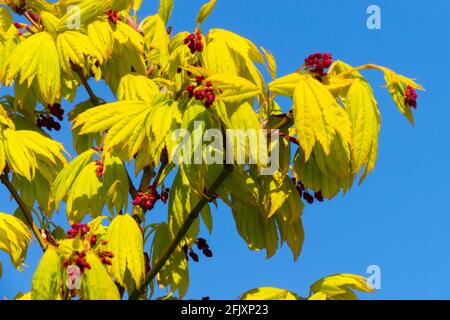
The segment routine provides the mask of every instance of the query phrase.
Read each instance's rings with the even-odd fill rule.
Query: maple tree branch
[[[152,166],[148,166],[144,168],[143,176],[139,185],[139,191],[144,192],[150,184],[150,182],[153,178],[154,174],[155,174]]]
[[[93,90],[89,84],[85,76],[82,71],[81,67],[74,65],[72,65],[72,67],[73,71],[77,73],[80,79],[90,98],[91,103],[95,106],[98,106],[102,104],[101,100],[96,96]]]
[[[34,222],[32,214],[30,210],[9,180],[7,174],[2,174],[0,177],[1,183],[5,185],[8,190],[17,203],[24,214],[27,223],[30,228],[33,232],[43,251],[47,250],[47,245],[41,234],[41,233],[37,226]]]
[[[198,218],[204,206],[208,204],[210,198],[212,198],[214,194],[229,175],[233,172],[234,168],[233,165],[224,164],[226,165],[206,194],[192,210],[187,217],[183,224],[170,244],[166,249],[162,255],[153,266],[145,278],[143,284],[132,292],[129,298],[131,300],[138,300],[145,292],[147,287],[154,279],[164,266],[186,235],[192,225]]]

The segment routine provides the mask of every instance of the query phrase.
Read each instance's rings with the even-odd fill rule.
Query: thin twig
[[[82,71],[81,67],[74,65],[72,65],[72,67],[73,71],[77,73],[80,79],[90,98],[91,103],[95,106],[98,106],[102,104],[102,103],[98,97],[95,94],[93,90],[89,84],[83,72]]]
[[[293,118],[294,114],[293,115],[293,110],[290,110],[289,112],[280,116],[278,116],[282,119],[276,124],[269,129],[273,129],[272,130],[282,129],[288,126],[291,126],[293,122]]]
[[[299,141],[295,138],[291,136],[287,135],[289,134],[280,133],[279,135],[286,140],[297,145],[300,145]]]
[[[40,31],[41,28],[39,24],[31,17],[30,12],[31,11],[28,11],[24,12],[24,15],[37,30]]]
[[[383,71],[384,68],[376,65],[374,64],[366,64],[361,66],[360,66],[343,72],[336,75],[336,76],[343,77],[359,71],[367,69],[375,69]]]
[[[204,206],[208,204],[209,200],[218,189],[226,178],[232,173],[234,168],[233,165],[225,165],[223,170],[210,188],[207,195],[201,199],[194,209],[189,214],[174,238],[163,254],[157,261],[146,276],[142,285],[129,295],[129,300],[138,300],[145,292],[147,287],[151,283],[167,262],[186,235],[192,225],[197,219]]]
[[[17,203],[24,214],[27,223],[30,228],[33,232],[41,247],[44,252],[47,248],[47,245],[41,234],[39,229],[34,222],[32,214],[30,210],[9,180],[7,174],[2,174],[0,177],[1,182],[6,186],[10,193]]]

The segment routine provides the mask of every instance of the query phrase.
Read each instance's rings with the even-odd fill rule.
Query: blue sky
[[[280,76],[298,69],[305,57],[314,52],[331,52],[337,58],[356,66],[367,63],[375,63],[389,67],[400,73],[417,79],[428,90],[420,95],[415,128],[411,127],[396,109],[383,85],[382,75],[374,71],[365,72],[375,90],[382,116],[379,158],[376,169],[361,187],[356,186],[346,197],[337,197],[334,201],[306,207],[303,215],[306,237],[302,255],[296,264],[287,248],[282,248],[274,258],[266,261],[265,254],[249,251],[237,233],[230,211],[222,207],[214,212],[214,230],[211,236],[205,234],[215,254],[212,259],[203,258],[199,264],[191,264],[191,287],[187,297],[192,299],[208,296],[214,299],[233,298],[250,289],[261,286],[274,286],[288,289],[307,296],[310,284],[324,276],[336,273],[352,273],[364,275],[369,265],[380,265],[382,273],[382,288],[377,293],[361,297],[369,299],[450,299],[450,269],[450,198],[448,162],[450,139],[448,124],[450,117],[448,62],[450,51],[450,26],[448,21],[450,6],[448,0],[421,1],[417,0],[398,0],[394,1],[332,0],[313,1],[293,0],[276,1],[264,0],[219,0],[216,9],[203,27],[204,31],[211,26],[229,29],[250,39],[273,52],[278,62]],[[28,267],[23,274],[10,268],[7,256],[0,253],[5,273],[0,281],[0,297],[12,298],[19,291],[28,291],[40,252],[34,243],[27,260]],[[195,16],[202,1],[177,0],[172,22],[175,32],[193,29]],[[382,15],[382,30],[368,30],[366,26],[366,8],[372,4],[380,5]],[[0,193],[1,212],[13,212],[15,207],[4,189]],[[155,11],[156,1],[146,0],[140,15],[144,16]],[[68,125],[54,137],[70,144]],[[101,86],[97,91],[100,96],[111,99],[111,95]],[[86,98],[84,91],[80,90],[79,102]],[[62,213],[57,220],[64,220]]]

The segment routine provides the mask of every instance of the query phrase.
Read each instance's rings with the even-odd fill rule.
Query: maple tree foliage
[[[372,88],[360,71],[374,69],[384,73],[387,88],[400,112],[413,124],[413,112],[417,107],[417,90],[424,90],[419,84],[385,67],[370,64],[353,67],[327,53],[316,53],[306,58],[299,70],[278,77],[276,59],[271,53],[232,31],[220,29],[202,30],[202,24],[214,8],[216,0],[207,1],[200,9],[195,30],[174,34],[168,23],[174,5],[173,0],[161,0],[158,12],[139,21],[136,13],[142,4],[139,0],[63,0],[53,3],[42,0],[2,0],[0,10],[0,82],[13,88],[14,95],[2,97],[0,107],[0,161],[1,181],[19,208],[13,213],[0,213],[0,249],[9,254],[12,264],[19,269],[23,267],[30,241],[35,238],[44,252],[33,277],[31,292],[17,295],[17,299],[154,299],[154,285],[167,289],[168,297],[184,298],[189,288],[189,265],[204,257],[213,257],[213,251],[201,234],[213,231],[213,207],[219,205],[231,208],[238,233],[253,251],[265,250],[269,259],[285,243],[297,260],[300,256],[304,239],[302,213],[311,203],[326,201],[362,182],[374,169],[377,159],[381,115]],[[263,162],[248,165],[224,162],[212,165],[177,163],[173,155],[178,143],[171,138],[178,128],[194,132],[197,121],[206,129],[277,130],[279,137],[279,167],[272,175],[262,175]],[[311,286],[311,295],[305,298],[287,290],[263,287],[243,293],[241,299],[357,299],[354,291],[373,292],[365,279],[357,275],[337,274],[320,280]],[[74,154],[69,155],[62,144],[52,139],[52,132],[60,129],[65,116],[71,121]],[[94,81],[106,83],[118,101],[108,103],[95,94]],[[165,207],[167,218],[155,224],[146,222],[151,212]],[[52,221],[55,211],[66,216],[72,228],[65,231]],[[278,102],[281,95],[292,99],[292,109],[284,114]],[[79,87],[87,91],[90,99],[73,106]],[[74,269],[78,274],[79,286],[71,287]],[[259,147],[249,143],[241,146],[250,153]],[[14,22],[21,15],[28,23]],[[139,185],[132,184],[139,177]]]

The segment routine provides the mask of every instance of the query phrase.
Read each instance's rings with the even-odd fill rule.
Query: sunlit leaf
[[[118,283],[125,287],[126,284],[126,273],[129,272],[134,281],[135,286],[139,286],[143,282],[145,274],[144,256],[143,239],[141,230],[135,220],[130,215],[127,214],[123,215],[118,215],[112,222],[107,231],[105,238],[108,242],[107,247],[108,250],[114,253],[111,270],[113,275]]]
[[[300,299],[296,294],[287,290],[275,288],[267,287],[263,287],[261,288],[253,289],[243,294],[240,298],[242,300],[296,300]]]
[[[60,298],[61,294],[63,279],[62,262],[56,248],[49,247],[44,254],[40,262],[36,271],[33,276],[31,296],[33,300],[56,300]]]
[[[216,4],[217,0],[210,0],[205,4],[203,5],[198,14],[196,20],[197,24],[202,24],[206,18],[210,15]]]
[[[116,286],[111,277],[100,260],[94,252],[90,251],[86,253],[86,260],[89,264],[91,268],[85,271],[85,273],[81,282],[81,288],[80,293],[83,298],[87,300],[120,300],[120,295]]]
[[[361,276],[354,275],[348,274],[339,274],[331,276],[322,279],[318,281],[311,286],[311,291],[313,294],[310,299],[313,300],[356,300],[358,299],[354,292],[354,290],[362,292],[366,292],[370,293],[375,291],[367,284],[367,279]]]
[[[0,250],[2,250],[9,254],[11,261],[14,265],[16,267],[21,270],[27,251],[31,238],[31,233],[29,229],[22,221],[15,217],[4,213],[0,213]]]

